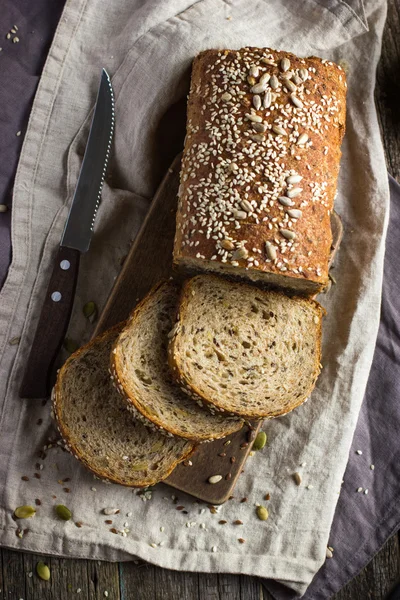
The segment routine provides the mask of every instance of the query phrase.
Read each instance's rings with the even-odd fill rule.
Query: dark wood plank
[[[25,599],[26,583],[26,577],[24,567],[24,557],[22,553],[4,548],[1,550],[2,558],[3,584],[2,589],[3,598],[8,600],[13,599],[17,600],[21,599]]]
[[[220,600],[241,600],[241,595],[240,576],[236,575],[224,574],[218,574],[218,580],[219,596]]]
[[[89,561],[83,560],[73,560],[50,557],[34,554],[24,554],[24,565],[26,580],[26,593],[25,600],[35,600],[39,598],[45,600],[53,600],[55,597],[58,600],[67,600],[80,589],[81,598],[89,598],[88,577],[88,567]],[[48,582],[43,581],[37,576],[36,567],[39,560],[45,563],[50,567],[51,577]]]
[[[132,600],[135,598],[142,600],[155,600],[157,587],[155,575],[156,567],[144,563],[137,565],[133,562],[127,563],[120,563],[119,568],[121,600]],[[182,580],[184,580],[187,574],[182,572]],[[164,600],[168,600],[168,596],[164,596]],[[179,596],[170,596],[175,599]]]
[[[198,600],[198,584],[199,574],[187,572],[183,574],[181,572],[164,569],[157,567],[155,569],[155,577],[156,591],[155,600],[164,600],[167,598],[176,599],[180,598],[184,599],[187,598],[191,600]]]
[[[88,580],[88,588],[89,592],[88,597],[89,600],[104,600],[105,597],[104,593],[108,591],[108,597],[113,600],[120,600],[120,580],[118,563],[112,563],[101,561],[87,561],[88,566],[87,570]]]
[[[399,543],[398,536],[396,535],[390,539],[372,561],[364,568],[362,572],[337,594],[334,596],[334,600],[382,600],[399,578],[400,571],[399,550]]]
[[[199,600],[220,600],[218,578],[218,574],[212,573],[200,573],[199,576]]]
[[[240,600],[271,600],[272,598],[264,589],[259,579],[255,577],[246,576],[242,575],[239,579],[240,587]]]

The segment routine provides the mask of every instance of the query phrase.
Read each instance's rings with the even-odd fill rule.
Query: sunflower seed
[[[290,93],[290,98],[294,106],[299,107],[297,108],[301,108],[303,107],[303,103],[293,92],[291,95]]]
[[[258,507],[257,505],[256,512],[257,516],[259,519],[264,521],[267,520],[269,515],[268,510],[264,507],[260,505]]]
[[[297,174],[292,174],[294,175],[291,175],[286,178],[286,182],[288,185],[293,184],[299,183],[303,178],[301,175]]]
[[[294,83],[297,85],[300,85],[302,83],[302,79],[296,74],[294,74],[292,78]]]
[[[234,217],[239,220],[242,220],[247,218],[247,213],[243,211],[235,210],[234,212],[233,210]]]
[[[262,59],[261,57],[261,62],[264,64],[272,66],[275,66],[276,63],[272,60],[268,58],[264,57]]]
[[[284,72],[288,71],[290,67],[290,61],[288,58],[284,57],[281,61],[280,64],[281,70]]]
[[[333,558],[333,554],[331,550],[328,547],[326,550],[326,558],[331,559],[329,558]]]
[[[232,95],[228,92],[226,92],[222,94],[221,99],[224,101],[228,101],[232,99]]]
[[[18,37],[16,36],[15,36],[12,41],[14,42],[12,43],[18,43],[20,41]]]
[[[286,206],[293,206],[295,203],[289,198],[285,196],[280,196],[278,199],[281,205]]]
[[[108,507],[103,509],[103,514],[108,515],[112,515],[116,514],[120,512],[120,509],[115,508],[111,507]]]
[[[268,82],[262,83],[259,82],[252,87],[250,91],[255,94],[259,94],[265,91],[267,88]]]
[[[259,75],[259,67],[255,65],[250,66],[249,75],[255,78],[257,78]]]
[[[233,253],[232,257],[234,260],[246,258],[248,257],[248,250],[244,247],[243,246],[239,248]]]
[[[6,38],[6,39],[10,39],[11,37],[11,33],[7,33]]]
[[[251,140],[257,142],[263,142],[265,138],[264,137],[262,134],[255,134],[250,136]]]
[[[306,81],[308,78],[308,70],[304,68],[301,68],[299,71],[299,75],[303,81]]]
[[[253,212],[253,207],[249,201],[247,200],[242,200],[240,203],[240,205],[243,209],[244,210],[248,212]]]
[[[294,198],[301,194],[302,190],[303,192],[302,188],[291,188],[291,189],[286,191],[286,195],[290,198]]]
[[[300,134],[296,142],[297,145],[303,145],[308,141],[309,137],[306,133],[301,133],[303,134]]]
[[[287,212],[290,217],[297,219],[301,217],[302,215],[302,211],[298,209],[289,209]]]
[[[284,82],[285,87],[287,88],[289,92],[295,92],[297,91],[297,87],[292,81],[288,80],[285,79]]]
[[[252,126],[252,128],[256,131],[260,133],[264,133],[266,131],[267,127],[264,123],[254,123],[253,121]]]
[[[265,247],[267,255],[270,260],[275,261],[277,257],[277,254],[276,247],[268,241],[265,242]]]
[[[300,473],[296,472],[293,475],[294,480],[297,486],[300,486],[302,481],[302,479]]]
[[[271,104],[272,100],[272,98],[270,90],[266,90],[266,91],[263,98],[263,107],[265,108],[269,108]]]
[[[295,76],[294,75],[293,71],[288,71],[283,73],[282,73],[281,77],[285,80],[284,81],[291,79]]]
[[[265,73],[260,77],[259,82],[261,84],[267,84],[269,81],[271,77],[272,76],[268,73]]]
[[[278,135],[281,135],[286,136],[287,134],[285,130],[282,126],[275,124],[272,127],[272,131]]]
[[[285,229],[280,229],[280,232],[283,236],[284,237],[289,240],[292,240],[296,239],[296,235],[293,231]]]
[[[220,242],[220,245],[223,249],[228,250],[233,250],[235,247],[232,241],[228,240],[229,239],[225,239]]]
[[[220,475],[215,475],[208,478],[208,482],[211,484],[215,484],[221,481],[222,480],[222,476]]]
[[[277,89],[279,85],[279,81],[277,77],[274,75],[272,75],[269,81],[269,84],[272,89]]]
[[[246,113],[245,116],[246,118],[252,122],[262,123],[262,118],[261,116],[250,113]]]
[[[261,97],[257,94],[256,93],[253,97],[253,104],[256,110],[259,110],[261,107]]]
[[[16,32],[15,28],[13,28],[9,31],[11,31],[11,33],[15,34]]]

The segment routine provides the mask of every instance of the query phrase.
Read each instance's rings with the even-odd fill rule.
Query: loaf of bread
[[[320,371],[322,318],[325,311],[315,300],[302,297],[292,297],[281,292],[261,290],[254,286],[232,281],[211,275],[200,275],[186,282],[183,287],[177,321],[169,347],[169,360],[173,373],[182,386],[193,399],[206,405],[214,412],[235,415],[250,419],[270,418],[285,414],[303,403],[312,391]]]
[[[111,355],[110,371],[114,384],[125,400],[128,409],[148,426],[172,437],[176,436],[200,443],[222,438],[240,429],[244,421],[219,414],[213,414],[201,407],[186,394],[175,381],[169,369],[167,351],[169,336],[174,325],[180,292],[180,287],[170,281],[160,283],[154,287],[133,312],[127,324],[115,342]]]
[[[168,438],[147,428],[130,414],[122,399],[112,385],[108,369],[111,349],[124,324],[114,327],[98,337],[72,355],[60,370],[53,392],[53,411],[58,428],[68,450],[99,478],[126,486],[141,487],[152,485],[166,478],[180,461],[185,460],[193,451],[194,445],[184,440]]]
[[[197,56],[193,64],[191,86],[188,103],[187,132],[182,163],[174,254],[174,263],[185,270],[218,272],[292,290],[299,294],[312,295],[323,289],[328,281],[328,262],[332,240],[330,214],[333,208],[341,153],[340,148],[345,129],[345,104],[346,84],[344,71],[336,64],[316,57],[300,58],[287,52],[248,47],[240,50],[207,50]]]

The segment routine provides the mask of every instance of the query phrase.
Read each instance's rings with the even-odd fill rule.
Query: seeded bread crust
[[[108,368],[109,356],[112,345],[125,324],[120,323],[99,336],[70,356],[59,372],[52,394],[53,411],[56,424],[67,450],[97,477],[109,483],[114,483],[129,487],[147,487],[167,478],[178,464],[189,457],[194,452],[194,445],[184,440],[171,440],[143,426],[129,414],[109,378]],[[127,456],[115,456],[116,445],[120,445]],[[94,431],[101,429],[101,441],[94,439]],[[85,421],[79,416],[79,422],[75,412],[85,412]],[[89,394],[95,394],[91,407],[88,398]],[[114,439],[113,426],[118,429]],[[91,409],[99,412],[90,414]],[[109,416],[104,424],[105,415]]]
[[[252,420],[274,418],[288,413],[306,401],[314,387],[320,371],[323,308],[319,303],[312,299],[300,297],[290,297],[281,292],[264,291],[247,284],[230,282],[212,275],[200,275],[186,282],[182,288],[181,299],[174,334],[169,343],[168,357],[171,370],[179,383],[193,399],[212,410]],[[310,350],[302,349],[301,360],[297,362],[296,370],[290,374],[289,386],[284,367],[285,363],[282,359],[273,367],[282,371],[277,381],[288,388],[286,393],[279,392],[280,396],[267,388],[257,392],[250,387],[244,388],[246,392],[243,403],[233,400],[230,391],[233,378],[232,373],[225,379],[221,378],[224,370],[227,374],[236,365],[247,367],[246,360],[250,359],[256,365],[255,369],[256,380],[270,368],[269,363],[264,369],[257,365],[256,353],[261,347],[261,356],[270,361],[274,351],[269,349],[277,343],[291,344],[295,341],[304,347],[303,341],[297,337],[300,323],[291,315],[300,310],[302,318],[307,318],[307,327],[302,331],[312,330]],[[271,298],[277,305],[284,304],[284,317],[288,320],[292,319],[293,333],[291,338],[279,339],[269,327],[264,333],[262,322],[255,321],[255,331],[259,332],[261,339],[259,347],[252,348],[243,361],[240,353],[233,357],[234,351],[220,343],[224,336],[230,338],[223,333],[231,327],[232,309],[229,305],[232,292],[243,299],[243,305],[238,307],[233,321],[239,330],[249,322],[253,299],[265,302],[266,311]],[[202,312],[195,308],[201,306],[203,301],[218,321],[218,330],[213,330],[216,320],[204,311],[204,321],[200,313],[199,322],[194,331],[192,326],[195,313]],[[208,347],[213,348],[218,359],[222,361],[221,377],[213,378],[214,387],[209,385],[212,378],[212,367],[216,360],[212,353],[208,353]],[[192,361],[194,345],[206,341],[207,352],[199,350]],[[198,362],[208,377],[205,381],[192,367]],[[301,388],[297,388],[297,380],[301,380],[303,369],[307,369],[308,375]],[[211,300],[216,294],[222,296],[222,300],[219,304],[210,306]],[[260,405],[255,407],[252,401],[256,393],[261,396]],[[214,391],[221,383],[225,385],[225,389]],[[200,286],[205,286],[206,291],[201,293]],[[262,302],[258,307],[258,312],[262,312]],[[198,331],[200,342],[195,341]],[[187,359],[187,349],[192,356]]]
[[[111,378],[116,388],[124,399],[128,409],[147,426],[170,437],[176,436],[198,443],[208,442],[226,437],[242,428],[243,420],[224,417],[218,414],[213,415],[190,399],[175,381],[168,367],[167,347],[169,335],[173,327],[180,291],[179,287],[174,282],[158,282],[136,308],[114,344],[110,357]]]
[[[346,84],[344,71],[337,65],[316,57],[300,58],[290,53],[262,48],[244,48],[240,50],[207,50],[194,58],[188,106],[187,129],[182,165],[173,263],[186,272],[213,271],[226,276],[242,278],[311,296],[322,290],[328,284],[328,263],[332,237],[329,217],[333,207],[341,153],[340,148],[345,129]]]

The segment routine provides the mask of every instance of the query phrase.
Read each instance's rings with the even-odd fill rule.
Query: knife
[[[94,222],[99,204],[109,156],[115,123],[113,91],[109,76],[103,68],[94,112],[83,160],[73,199],[60,244],[28,360],[19,394],[21,398],[45,398],[51,389],[53,366],[67,330],[72,310],[79,268],[80,254],[88,251],[93,232]]]

